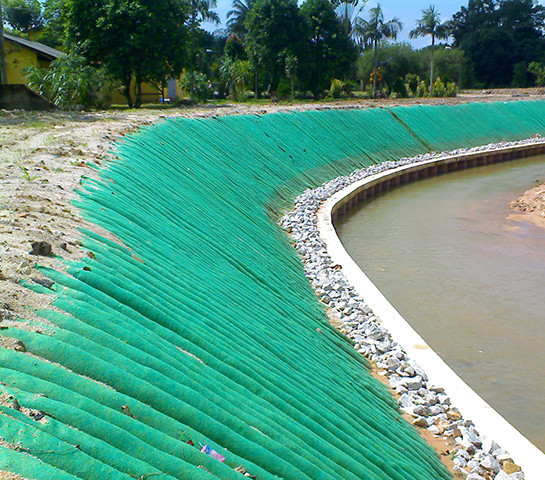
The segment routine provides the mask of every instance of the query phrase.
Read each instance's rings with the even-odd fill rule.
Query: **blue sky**
[[[429,43],[429,39],[423,38],[409,41],[408,32],[414,28],[416,20],[421,17],[421,10],[425,9],[433,4],[441,15],[443,20],[447,20],[463,6],[467,6],[469,0],[382,0],[380,3],[387,19],[394,17],[398,17],[403,24],[403,30],[398,38],[399,41],[408,41],[418,48],[425,46]],[[217,0],[218,4],[216,9],[224,25],[226,21],[226,13],[231,10],[232,0]],[[376,0],[369,0],[363,13],[364,19],[369,8],[376,6]],[[218,27],[204,25],[207,30],[213,30]],[[544,4],[545,0],[538,3]]]

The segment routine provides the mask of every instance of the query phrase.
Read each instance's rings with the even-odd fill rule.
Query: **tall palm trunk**
[[[432,34],[431,55],[430,76],[430,95],[433,96],[433,87],[434,79],[433,81],[434,75],[434,51],[435,35]]]
[[[0,0],[0,84],[7,84],[7,77],[6,64],[5,51],[4,38],[3,25],[2,4]]]
[[[377,73],[378,53],[378,42],[379,41],[375,40],[374,45],[374,60],[373,81],[373,96],[374,98],[376,93],[377,79]]]

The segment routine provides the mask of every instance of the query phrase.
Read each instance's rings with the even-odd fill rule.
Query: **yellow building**
[[[166,88],[161,91],[156,87],[148,83],[142,83],[142,103],[159,103],[165,101],[161,99],[168,99],[167,102],[173,100],[178,97],[178,93],[180,90],[177,80],[169,80]],[[120,92],[116,91],[112,96],[112,104],[126,104],[127,100]],[[132,95],[134,100],[135,94],[133,89]],[[134,89],[134,81],[130,88]]]
[[[64,55],[64,53],[58,50],[37,42],[4,33],[6,62],[7,84],[27,84],[23,71],[27,67],[34,66],[40,68],[47,68],[52,61]]]
[[[6,60],[7,84],[27,84],[23,70],[28,67],[33,66],[40,68],[47,68],[53,60],[65,55],[63,52],[40,43],[8,34],[4,33]],[[177,80],[169,80],[167,88],[162,91],[147,83],[142,83],[142,103],[159,103],[163,98],[174,99],[178,97],[180,89]],[[112,93],[112,103],[117,104],[126,104],[126,99],[118,90]]]

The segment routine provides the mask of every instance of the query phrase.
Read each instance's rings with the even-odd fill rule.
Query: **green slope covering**
[[[0,392],[16,397],[21,406],[45,412],[48,423],[40,423],[21,412],[1,406],[0,438],[18,447],[15,451],[0,447],[0,468],[35,479],[226,479],[245,478],[234,469],[241,465],[258,479],[387,479],[434,480],[451,478],[439,460],[411,426],[402,419],[388,391],[368,374],[366,362],[354,351],[351,344],[330,326],[304,275],[299,259],[274,221],[300,191],[360,167],[434,149],[468,146],[505,139],[511,140],[545,132],[545,103],[535,102],[460,106],[331,111],[215,118],[203,120],[169,120],[140,131],[118,146],[119,159],[101,173],[101,181],[87,181],[78,205],[86,218],[116,234],[123,246],[85,230],[84,245],[96,257],[68,266],[70,275],[42,269],[55,283],[55,305],[65,314],[44,310],[40,315],[57,326],[51,335],[10,328],[0,333],[23,341],[27,352],[0,349]],[[210,446],[226,458],[225,464],[201,452],[199,443]]]

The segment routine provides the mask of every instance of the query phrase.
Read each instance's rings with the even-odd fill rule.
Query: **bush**
[[[433,96],[436,97],[445,97],[446,95],[446,89],[445,85],[439,77],[438,77],[433,84]]]
[[[446,84],[446,96],[449,97],[456,97],[457,95],[458,89],[457,85],[453,82],[450,82]]]
[[[424,97],[428,95],[428,91],[427,87],[426,82],[422,80],[422,81],[419,82],[416,88],[416,96],[419,97]]]
[[[191,100],[198,102],[203,102],[212,97],[212,85],[204,73],[194,71],[190,71],[185,73],[182,79],[182,89],[186,95],[190,96]]]
[[[409,73],[405,75],[405,81],[408,85],[409,89],[413,92],[416,92],[418,86],[421,81],[420,77],[417,74]]]
[[[238,101],[242,100],[246,91],[248,82],[251,79],[252,71],[251,63],[247,60],[234,60],[227,56],[224,56],[220,63],[220,76],[226,83],[233,100]]]
[[[86,108],[108,108],[111,103],[111,93],[115,86],[113,81],[104,68],[87,65],[86,59],[76,54],[72,53],[61,57],[51,62],[49,69],[42,69],[34,67],[28,67],[24,72],[30,87],[49,100],[62,110],[72,110]]]
[[[291,89],[289,80],[286,78],[282,78],[279,82],[278,87],[276,92],[279,99],[284,100],[290,97],[291,95]]]
[[[528,66],[528,72],[532,74],[536,77],[535,83],[537,87],[541,87],[545,86],[545,66],[541,63],[533,61]]]
[[[399,77],[397,77],[393,83],[392,87],[392,91],[396,93],[399,97],[403,98],[407,98],[408,94],[407,89],[403,80]]]
[[[330,96],[335,99],[339,99],[341,96],[342,91],[344,86],[342,81],[338,79],[334,79],[331,81]]]
[[[342,93],[347,96],[352,96],[352,94],[356,88],[356,83],[352,81],[345,81],[344,83],[343,81]]]

